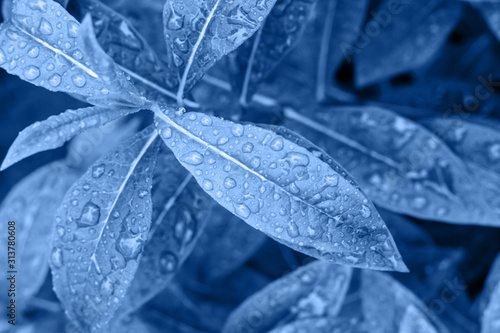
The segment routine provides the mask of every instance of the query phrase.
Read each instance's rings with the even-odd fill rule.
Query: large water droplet
[[[28,80],[33,80],[39,77],[40,75],[40,71],[38,67],[31,65],[29,66],[27,66],[24,71],[24,77]]]
[[[38,57],[39,53],[39,47],[35,46],[36,47],[32,47],[28,52],[28,55],[33,58],[34,58]]]
[[[242,147],[242,151],[245,153],[251,153],[253,151],[254,147],[255,146],[251,143],[244,143]]]
[[[202,185],[205,190],[209,191],[213,189],[213,184],[210,180],[206,179],[202,182]]]
[[[51,260],[53,267],[57,268],[61,268],[62,267],[64,262],[63,259],[63,253],[62,249],[58,247],[54,247],[52,250],[51,256]]]
[[[239,204],[233,203],[233,207],[237,215],[244,218],[248,218],[249,217],[251,212],[250,211],[249,207],[244,204]]]
[[[367,218],[371,216],[371,211],[369,207],[364,205],[362,205],[361,210],[361,215],[365,218]]]
[[[102,295],[109,296],[113,294],[114,290],[114,285],[110,278],[108,277],[106,277],[102,282],[100,288],[100,292]]]
[[[167,22],[167,28],[174,31],[182,29],[184,22],[184,16],[180,15],[174,11],[173,4],[173,2],[170,2],[170,11]]]
[[[244,128],[243,126],[239,124],[235,124],[231,129],[232,134],[236,137],[240,137],[242,136],[244,132]]]
[[[260,165],[261,161],[259,157],[253,157],[250,162],[251,166],[254,168],[258,168]]]
[[[53,33],[53,28],[50,22],[45,19],[42,18],[42,19],[39,26],[39,30],[42,34],[49,35]]]
[[[229,177],[226,177],[224,181],[224,184],[225,188],[230,189],[235,187],[236,186],[236,182],[233,178]]]
[[[200,153],[196,151],[192,151],[181,156],[181,161],[191,165],[198,165],[202,163],[203,163],[204,159],[203,155]]]
[[[208,126],[212,125],[212,119],[210,117],[206,116],[204,116],[203,118],[202,116],[201,122],[204,126]]]
[[[124,256],[124,258],[129,260],[132,259],[136,260],[138,256],[142,251],[143,246],[144,242],[139,235],[133,236],[129,236],[127,232],[123,232],[120,236],[117,241],[116,245],[116,249]]]
[[[160,273],[165,275],[174,272],[177,267],[178,263],[178,259],[177,258],[172,252],[168,251],[164,251],[160,254],[159,259],[159,267]]]
[[[86,82],[86,79],[84,75],[80,74],[75,74],[77,75],[72,76],[72,80],[75,85],[76,86],[80,88],[85,86]]]
[[[74,21],[70,21],[67,23],[68,35],[70,37],[76,38],[78,35],[78,24]]]
[[[283,139],[279,138],[275,138],[270,144],[271,149],[275,151],[281,151],[284,147],[284,143]]]
[[[82,210],[82,213],[79,219],[76,220],[77,225],[80,227],[86,227],[95,225],[99,222],[100,216],[100,207],[93,203],[89,201],[85,205]]]
[[[105,165],[103,164],[99,164],[101,165],[93,166],[92,169],[92,177],[94,178],[98,178],[102,176],[104,174],[105,170]]]
[[[290,237],[294,238],[299,236],[299,231],[298,227],[296,223],[292,221],[290,221],[288,225],[287,232]]]

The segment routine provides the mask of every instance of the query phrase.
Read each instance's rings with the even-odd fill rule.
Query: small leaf
[[[438,52],[457,23],[461,16],[462,6],[458,1],[426,0],[419,0],[401,3],[397,6],[391,5],[392,0],[385,0],[380,6],[376,17],[367,23],[362,40],[352,49],[351,54],[355,54],[356,68],[355,79],[357,87],[364,87],[381,81],[390,77],[416,69],[431,60]],[[370,38],[371,30],[378,28],[380,32],[374,36]]]
[[[267,238],[264,234],[239,221],[239,218],[229,212],[217,204],[213,209],[212,217],[205,230],[185,265],[192,276],[198,276],[201,281],[206,282],[219,281],[225,278],[245,264],[257,251],[263,244]]]
[[[163,17],[164,21],[164,32],[167,44],[168,62],[170,68],[177,68],[180,85],[177,94],[178,102],[182,99],[184,93],[190,90],[209,68],[213,66],[220,58],[234,50],[255,33],[271,10],[277,0],[264,0],[256,2],[250,2],[242,0],[235,0],[230,2],[221,0],[198,1],[178,0],[166,0]]]
[[[308,319],[322,320],[321,318],[336,316],[340,310],[349,286],[352,272],[350,268],[322,261],[314,261],[271,283],[262,290],[250,297],[231,314],[222,332],[226,333],[237,332],[266,332],[294,321]]]
[[[7,252],[8,246],[16,249],[16,267],[10,267],[14,271],[18,271],[16,283],[16,303],[19,314],[28,303],[29,298],[36,294],[45,280],[49,269],[50,239],[55,216],[55,211],[60,204],[67,190],[77,178],[77,173],[69,168],[62,162],[56,161],[42,167],[33,172],[16,185],[9,193],[0,206],[0,218],[5,226],[5,234],[0,239],[0,244],[5,250],[2,254],[2,260],[7,266]],[[15,244],[8,244],[7,226],[11,230],[9,221],[15,221]],[[2,287],[8,291],[7,280],[8,273],[2,273]],[[1,296],[7,302],[7,292]]]
[[[86,130],[100,126],[131,113],[138,111],[138,109],[120,108],[122,109],[109,109],[98,107],[88,107],[76,110],[69,110],[56,116],[52,116],[41,122],[36,122],[20,132],[18,136],[10,148],[1,166],[0,170],[3,170],[20,161],[27,157],[42,151],[53,149],[63,146],[65,142]]]
[[[245,105],[247,99],[250,99],[256,90],[259,83],[264,80],[280,61],[284,58],[287,53],[293,49],[299,40],[312,15],[317,0],[278,0],[265,21],[263,25],[255,35],[240,46],[237,51],[229,55],[232,82],[236,92],[241,94],[241,104]]]
[[[495,204],[483,193],[476,191],[478,180],[465,163],[460,159],[438,138],[421,126],[390,111],[374,107],[359,106],[357,107],[334,107],[316,110],[314,118],[306,117],[287,107],[285,114],[287,126],[305,135],[336,158],[353,176],[374,203],[386,209],[424,219],[459,224],[499,225],[499,216]]]
[[[86,332],[102,331],[107,325],[118,308],[137,270],[141,254],[149,232],[152,211],[151,192],[152,174],[155,163],[155,140],[157,136],[149,127],[101,158],[70,188],[57,213],[52,245],[51,261],[54,289],[58,297],[63,304],[68,317]]]
[[[122,303],[119,314],[128,313],[134,311],[166,288],[196,244],[199,236],[203,232],[205,225],[210,219],[210,209],[211,201],[205,193],[198,186],[191,175],[178,162],[172,153],[165,147],[161,148],[154,174],[152,197],[153,201],[152,225],[148,237],[148,242],[145,247],[136,275]]]
[[[387,274],[365,270],[361,272],[361,288],[362,310],[365,320],[364,326],[368,332],[373,333],[402,332],[414,332],[418,328],[417,332],[440,333],[447,333],[448,331],[444,325],[430,312],[423,302],[416,297],[411,291],[407,289]]]
[[[242,125],[198,113],[192,113],[176,116],[172,109],[167,109],[165,114],[157,107],[155,113],[157,117],[156,126],[161,137],[184,167],[193,174],[200,186],[221,205],[252,226],[284,244],[308,255],[342,264],[358,267],[387,270],[406,270],[390,234],[376,210],[357,186],[337,164],[337,170],[306,149],[272,132],[253,125]]]
[[[123,72],[119,70],[110,58],[100,48],[93,33],[92,24],[88,18],[83,21],[82,25],[69,15],[66,10],[57,3],[51,0],[19,0],[14,2],[12,19],[0,25],[0,40],[2,44],[0,51],[0,66],[10,73],[19,76],[24,80],[52,91],[60,91],[82,95],[93,104],[107,105],[111,103],[140,105],[145,104],[136,93],[134,87],[127,81]]]

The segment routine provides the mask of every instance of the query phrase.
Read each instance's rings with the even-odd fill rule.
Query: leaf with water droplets
[[[90,14],[92,17],[97,40],[107,54],[118,64],[120,69],[129,75],[142,95],[151,100],[157,101],[161,99],[170,98],[175,98],[174,90],[178,85],[178,81],[176,70],[167,68],[159,59],[154,51],[129,21],[128,19],[100,2],[95,0],[77,0],[83,14]]]
[[[60,147],[67,141],[86,130],[100,126],[138,110],[123,107],[119,109],[110,109],[98,107],[88,107],[75,110],[69,110],[56,116],[52,116],[41,122],[37,122],[31,125],[22,131],[11,146],[1,166],[0,170],[3,170],[20,161],[39,152]]]
[[[191,175],[178,162],[170,150],[163,146],[158,157],[158,161],[154,174],[152,195],[153,203],[152,224],[140,264],[134,279],[122,303],[119,313],[128,313],[135,310],[151,299],[168,286],[170,282],[194,247],[200,234],[209,220],[211,200],[198,186]]]
[[[253,125],[242,125],[199,113],[175,114],[173,109],[166,109],[164,114],[159,107],[154,107],[157,118],[156,124],[161,137],[183,165],[191,172],[204,190],[221,205],[252,226],[293,249],[315,257],[357,267],[387,270],[406,270],[392,238],[376,210],[359,188],[339,165],[327,163],[308,150],[272,132]]]
[[[358,106],[360,107],[334,107],[315,110],[315,117],[306,117],[288,108],[284,111],[288,127],[302,133],[336,158],[353,176],[362,187],[367,196],[376,204],[389,210],[423,219],[460,224],[476,224],[498,226],[500,218],[496,203],[484,193],[477,191],[477,179],[466,164],[459,158],[436,136],[418,124],[388,110],[372,107]]]
[[[363,40],[359,42],[350,52],[354,57],[356,64],[355,82],[358,87],[365,87],[396,75],[416,69],[431,60],[445,43],[448,36],[456,25],[461,16],[462,10],[461,4],[455,1],[428,0],[419,0],[403,2],[397,6],[391,5],[393,0],[385,0],[379,7],[378,13],[368,22],[364,31]],[[371,39],[372,30],[381,31]]]
[[[39,290],[46,278],[49,267],[50,243],[52,227],[54,222],[55,212],[62,200],[67,190],[77,178],[77,173],[60,161],[56,161],[42,167],[33,172],[16,185],[9,193],[0,206],[0,217],[5,225],[5,232],[0,239],[0,246],[5,249],[1,256],[2,261],[7,264],[7,250],[8,246],[17,250],[16,265],[12,270],[18,270],[16,284],[16,302],[18,312],[28,304],[28,299],[33,296]],[[8,244],[7,227],[11,225],[8,221],[15,222],[15,244]],[[7,271],[2,272],[1,287],[8,291]],[[9,302],[7,292],[2,294],[2,298],[5,302]],[[10,226],[9,231],[14,230]]]
[[[240,46],[237,51],[229,55],[232,84],[235,89],[241,96],[241,103],[246,105],[246,100],[251,98],[259,83],[264,80],[280,61],[284,58],[287,53],[293,49],[299,40],[312,15],[317,0],[278,0],[265,21],[263,25],[255,35]]]
[[[271,10],[277,0],[262,0],[254,1],[236,0],[232,1],[214,0],[204,1],[178,0],[167,0],[164,9],[164,31],[167,47],[169,68],[177,68],[179,81],[178,100],[180,100],[185,92],[189,91],[208,69],[214,65],[220,58],[234,50],[255,33]]]
[[[141,105],[145,103],[136,92],[134,86],[128,82],[124,74],[99,46],[94,35],[90,18],[86,18],[81,25],[62,7],[57,3],[51,0],[19,0],[14,2],[11,20],[0,24],[0,40],[2,44],[0,50],[0,66],[10,73],[14,74],[31,83],[53,91],[59,91],[81,95],[93,104],[108,105],[112,103],[132,105]]]
[[[361,285],[360,290],[361,296],[362,310],[365,320],[364,325],[367,331],[371,333],[404,332],[449,333],[447,329],[427,307],[424,303],[420,300],[409,290],[385,273],[365,270],[361,272]]]
[[[339,312],[351,280],[352,269],[323,261],[314,261],[273,282],[249,298],[243,303],[230,315],[222,333],[243,332],[253,333],[266,332],[296,320],[313,319],[318,320],[322,318],[336,316]]]
[[[193,276],[197,276],[201,281],[209,283],[213,281],[220,281],[238,269],[253,256],[262,245],[267,238],[264,234],[252,228],[238,218],[217,204],[213,209],[212,216],[210,222],[201,236],[197,245],[188,259],[185,265],[185,269]]]
[[[150,228],[152,208],[151,193],[152,175],[155,163],[156,144],[154,143],[157,136],[149,127],[101,158],[69,189],[56,215],[56,223],[53,235],[51,261],[54,289],[58,297],[63,304],[69,318],[86,332],[103,331],[118,308],[137,270],[141,254]]]

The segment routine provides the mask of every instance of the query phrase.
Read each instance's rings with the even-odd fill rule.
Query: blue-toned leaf
[[[355,46],[355,42],[365,18],[369,3],[369,0],[359,0],[355,1],[345,0],[332,0],[328,1],[319,1],[317,8],[314,28],[310,33],[319,35],[319,50],[312,47],[310,51],[318,58],[318,63],[314,62],[317,71],[316,94],[317,101],[323,101],[329,93],[328,88],[333,84],[332,79],[337,69],[345,58],[350,64],[352,60],[351,48]]]
[[[500,3],[496,1],[471,1],[472,5],[480,11],[484,19],[491,31],[498,40],[500,40],[500,22],[498,18],[498,12],[500,9]]]
[[[77,168],[84,171],[94,164],[97,159],[111,150],[135,134],[138,130],[140,126],[140,119],[136,118],[130,119],[120,119],[113,121],[101,126],[90,129],[72,139],[68,144],[67,151],[66,163],[74,168]]]
[[[243,125],[198,113],[174,114],[174,108],[162,110],[156,107],[156,126],[164,142],[174,153],[183,166],[187,168],[206,192],[220,204],[252,226],[284,244],[308,255],[342,264],[358,267],[386,270],[406,270],[391,236],[376,210],[359,188],[339,165],[334,162],[330,165],[308,150],[272,132],[253,125]]]
[[[161,148],[154,174],[152,198],[153,202],[152,225],[148,237],[148,242],[145,247],[136,275],[123,301],[119,313],[128,313],[138,308],[166,288],[196,244],[199,236],[203,231],[206,223],[210,221],[210,208],[212,200],[201,190],[191,174],[180,165],[173,154],[165,147]]]
[[[276,0],[263,0],[251,2],[243,0],[226,1],[220,0],[197,1],[185,0],[166,0],[163,17],[169,68],[177,68],[180,85],[177,96],[179,102],[185,92],[190,90],[194,85],[205,73],[211,67],[223,56],[233,51],[256,32],[275,4]]]
[[[93,104],[107,105],[112,103],[140,105],[144,103],[135,92],[135,88],[127,80],[124,73],[117,68],[116,64],[100,48],[93,33],[92,24],[88,18],[81,24],[68,14],[66,10],[57,3],[51,0],[19,0],[14,2],[12,19],[0,25],[0,66],[10,73],[14,74],[31,83],[53,91],[59,91],[81,95]]]
[[[485,194],[476,192],[477,179],[464,162],[460,159],[436,136],[421,126],[390,111],[376,107],[357,106],[353,107],[334,107],[326,109],[318,109],[314,117],[308,118],[288,108],[284,111],[288,127],[296,130],[312,140],[329,153],[351,173],[374,203],[386,209],[424,219],[460,224],[475,224],[499,226],[499,218],[497,207]]]
[[[222,332],[226,333],[237,332],[266,332],[296,320],[317,319],[336,316],[340,310],[349,286],[352,272],[350,268],[322,261],[315,261],[273,282],[241,304],[230,316]]]
[[[3,170],[25,158],[42,151],[53,149],[60,147],[67,141],[86,130],[100,126],[131,113],[138,111],[138,109],[123,108],[117,109],[110,109],[98,107],[89,107],[75,110],[69,110],[56,116],[52,116],[41,122],[37,122],[20,132],[18,136],[10,148],[1,166],[0,170]]]
[[[198,277],[202,281],[208,282],[221,280],[238,269],[256,253],[266,240],[266,236],[262,233],[241,222],[238,217],[230,213],[225,209],[218,205],[213,210],[212,217],[193,252],[186,263],[189,272],[193,275]]]
[[[56,210],[61,202],[67,190],[77,178],[78,174],[59,160],[38,169],[18,183],[9,193],[0,206],[0,219],[6,225],[0,241],[0,246],[5,249],[0,256],[7,268],[7,254],[8,246],[16,249],[16,265],[9,270],[18,271],[16,283],[17,290],[15,299],[18,313],[28,304],[29,298],[35,295],[45,280],[49,268],[50,238]],[[15,244],[8,244],[7,221],[15,221]],[[2,271],[1,286],[8,291],[7,271]],[[7,302],[7,292],[2,295],[2,299]]]
[[[130,76],[134,83],[142,95],[151,100],[167,99],[165,98],[175,99],[174,89],[178,87],[178,80],[176,71],[168,68],[160,61],[154,51],[128,20],[128,19],[96,0],[78,0],[82,14],[91,14],[93,21],[97,40],[104,50],[116,63],[120,69]],[[194,105],[193,102],[186,101],[186,105]],[[157,28],[161,30],[161,24]]]
[[[3,20],[6,21],[12,16],[12,12],[13,0],[3,0],[1,3],[1,12]]]
[[[492,333],[500,331],[500,320],[499,316],[500,310],[500,255],[498,255],[491,267],[487,277],[483,291],[480,298],[481,324],[481,333]]]
[[[272,330],[268,333],[306,333],[310,332],[319,333],[370,333],[364,330],[361,323],[355,320],[340,318],[315,318],[313,319],[308,319],[300,320]],[[400,333],[410,333],[405,331]]]
[[[410,291],[396,281],[387,274],[365,270],[361,272],[361,288],[362,310],[364,317],[364,326],[367,332],[374,333],[424,332],[433,333],[448,333],[447,329],[425,305]]]
[[[460,18],[462,5],[458,1],[426,0],[404,1],[395,6],[392,0],[385,0],[379,7],[377,14],[366,26],[358,43],[349,53],[354,55],[356,66],[355,80],[358,87],[365,87],[396,75],[413,70],[423,65],[432,59],[443,45]],[[372,37],[375,31],[381,31]]]
[[[52,245],[51,261],[54,289],[58,297],[63,304],[69,318],[86,332],[103,331],[119,306],[137,270],[141,254],[150,229],[152,209],[151,190],[156,151],[154,142],[157,136],[149,127],[98,160],[68,191],[57,213]]]
[[[229,55],[232,82],[236,92],[240,94],[240,101],[244,106],[251,97],[256,90],[259,83],[267,77],[268,75],[283,58],[285,55],[293,49],[299,40],[313,13],[317,0],[278,0],[266,19],[262,26],[255,35],[240,46],[237,51]]]

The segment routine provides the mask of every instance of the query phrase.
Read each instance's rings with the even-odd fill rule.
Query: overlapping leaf
[[[10,73],[14,74],[31,83],[53,91],[61,91],[81,95],[94,104],[108,105],[112,103],[142,105],[143,102],[135,92],[134,87],[127,80],[124,73],[118,69],[116,65],[100,48],[95,38],[90,20],[86,19],[81,25],[62,7],[57,3],[51,0],[18,0],[13,3],[12,16],[10,20],[1,24],[0,29],[0,66]]]
[[[350,268],[322,261],[315,261],[271,283],[262,290],[250,297],[231,314],[222,332],[226,333],[235,332],[267,332],[271,330],[297,320],[313,319],[318,320],[322,318],[335,317],[340,310],[349,286],[352,272]]]
[[[452,223],[489,225],[498,226],[500,219],[495,201],[482,193],[476,191],[477,179],[464,162],[460,159],[437,137],[419,125],[411,121],[384,109],[358,106],[360,107],[343,107],[318,110],[313,118],[308,118],[290,109],[286,109],[287,126],[302,133],[334,156],[354,177],[368,196],[377,204],[389,210],[425,219]]]
[[[265,79],[270,72],[296,44],[300,38],[310,19],[317,1],[315,0],[278,0],[262,26],[253,38],[249,39],[238,48],[236,52],[230,54],[229,58],[231,66],[233,88],[241,95],[240,100],[242,104],[246,104],[246,100],[250,98],[256,90],[258,83]]]
[[[0,217],[5,225],[5,233],[0,240],[0,245],[6,250],[2,252],[1,258],[7,268],[7,254],[14,257],[15,265],[8,270],[18,271],[16,283],[17,290],[16,294],[17,308],[18,313],[27,305],[30,297],[34,296],[45,280],[49,268],[48,261],[50,253],[50,243],[51,233],[55,217],[55,212],[62,200],[67,190],[76,179],[78,174],[73,170],[69,169],[64,163],[57,161],[42,167],[26,177],[12,189],[0,206]],[[8,244],[9,238],[7,221],[15,221],[15,244]],[[2,274],[1,285],[8,291],[8,274],[4,271]],[[7,292],[1,296],[6,298]]]
[[[172,108],[161,110],[158,106],[155,110],[157,127],[161,137],[184,167],[188,169],[205,191],[221,205],[252,226],[288,246],[312,256],[351,266],[387,270],[406,270],[391,236],[376,210],[357,186],[340,166],[326,156],[322,159],[316,154],[272,132],[253,125],[241,125],[210,116],[197,113],[177,115]]]
[[[252,2],[241,0],[235,0],[230,2],[221,0],[212,0],[200,2],[187,0],[166,0],[163,17],[164,21],[164,30],[167,46],[169,68],[177,68],[180,85],[177,97],[179,102],[183,94],[191,89],[194,85],[215,62],[238,47],[258,29],[275,4],[276,0],[264,0]]]
[[[137,270],[141,254],[150,228],[152,209],[151,190],[156,148],[154,143],[157,136],[150,127],[139,133],[100,159],[69,189],[57,214],[52,244],[51,261],[54,289],[64,307],[69,318],[85,331],[95,332],[104,330],[123,299]]]
[[[457,1],[427,0],[404,1],[395,6],[393,0],[386,0],[379,7],[377,13],[365,27],[363,40],[359,42],[351,52],[355,54],[356,68],[356,85],[362,87],[379,82],[392,76],[413,70],[426,63],[438,52],[457,23],[461,14],[461,4]]]
[[[36,122],[20,132],[18,136],[10,148],[1,166],[1,171],[23,159],[39,152],[60,147],[67,141],[79,134],[89,129],[98,127],[116,119],[120,118],[130,113],[138,111],[138,109],[125,108],[115,109],[110,109],[99,107],[89,107],[76,110],[69,110],[56,116],[52,116],[41,122]]]
[[[140,264],[134,279],[122,303],[120,314],[131,312],[141,306],[166,288],[196,244],[199,236],[203,232],[206,223],[210,221],[211,200],[199,187],[191,175],[177,161],[172,153],[164,146],[160,151],[154,175],[152,196],[153,202],[152,225]]]
[[[480,298],[479,308],[481,312],[481,333],[492,333],[497,332],[500,328],[500,322],[498,314],[500,313],[500,254],[492,264],[486,280],[484,288]]]
[[[444,333],[449,331],[414,294],[388,275],[383,273],[365,270],[361,272],[361,286],[362,310],[364,317],[364,326],[368,333],[420,332],[437,333]]]

